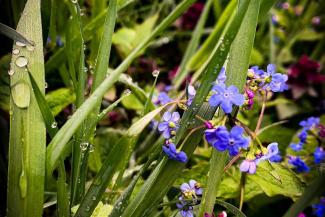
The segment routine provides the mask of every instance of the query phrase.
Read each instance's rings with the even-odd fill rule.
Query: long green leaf
[[[28,0],[17,27],[17,31],[29,39],[34,42],[34,46],[27,45],[27,47],[15,45],[14,48],[19,51],[18,55],[12,55],[12,63],[11,68],[14,73],[11,77],[11,98],[10,111],[11,115],[10,126],[9,160],[8,185],[8,198],[7,217],[25,216],[30,217],[38,217],[42,216],[43,208],[44,181],[45,173],[45,161],[46,135],[45,126],[32,89],[30,85],[28,74],[25,70],[28,68],[43,93],[45,90],[44,65],[43,48],[41,27],[40,0]],[[27,66],[25,65],[27,60]]]
[[[0,24],[0,33],[15,41],[18,41],[27,44],[31,46],[33,46],[33,43],[31,42],[21,34],[17,31],[1,23]]]
[[[248,69],[251,51],[253,47],[260,5],[260,0],[251,0],[242,24],[236,37],[231,46],[229,56],[229,60],[227,66],[227,76],[226,85],[235,85],[242,92],[244,86],[246,82],[247,73],[247,69]],[[223,168],[226,164],[227,156],[228,153],[225,152],[221,153],[214,149],[213,149],[212,153],[212,157],[210,163],[209,175],[207,179],[207,185],[200,208],[199,216],[202,216],[205,212],[212,213],[214,205],[214,200],[217,194],[218,187],[221,181],[222,176],[223,172]],[[241,4],[245,4],[242,1]]]
[[[195,120],[195,115],[198,114],[205,119],[211,119],[215,112],[216,108],[211,108],[205,104],[203,104],[211,88],[213,82],[216,78],[227,57],[230,46],[236,35],[241,24],[249,3],[249,1],[245,1],[238,11],[237,16],[233,21],[224,37],[224,40],[219,45],[215,54],[211,60],[202,79],[201,85],[189,109],[184,114],[181,121],[181,125],[176,135],[176,143],[179,144],[179,143],[188,130],[202,124],[201,122]],[[134,217],[149,215],[154,206],[160,201],[167,192],[174,181],[185,165],[184,163],[176,162],[165,158],[159,164],[149,177],[135,198],[126,209],[122,216],[123,217],[133,216]],[[188,142],[184,145],[183,150],[190,157],[198,144],[201,140],[204,130],[202,129],[196,131],[189,136]]]

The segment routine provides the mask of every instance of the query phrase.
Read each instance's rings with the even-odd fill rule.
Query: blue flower
[[[321,147],[317,147],[316,150],[315,149],[313,156],[314,154],[314,162],[317,164],[322,163],[320,162],[324,161],[325,157],[325,152],[323,148]]]
[[[255,160],[249,160],[247,159],[242,162],[240,166],[240,170],[243,172],[247,172],[251,174],[253,174],[256,172],[256,168],[258,164],[262,161],[266,160],[270,160],[273,157],[277,155],[278,155],[279,151],[278,147],[278,143],[272,143],[268,145],[266,154],[256,158]]]
[[[187,91],[188,94],[187,105],[190,106],[195,96],[196,92],[195,88],[193,87],[195,86],[189,85]]]
[[[288,85],[286,83],[287,79],[288,81],[288,76],[284,74],[278,73],[276,73],[275,69],[276,71],[275,65],[271,64],[270,63],[267,67],[267,71],[264,76],[266,76],[265,78],[267,82],[265,84],[264,88],[268,90],[270,90],[274,92],[283,92],[283,91],[288,89]]]
[[[179,201],[181,202],[177,203],[176,204],[177,208],[180,209],[180,213],[182,217],[194,217],[193,212],[193,206],[189,205],[190,203],[191,202],[184,201],[183,197],[179,197]]]
[[[303,146],[303,143],[299,142],[300,143],[292,143],[290,144],[290,148],[295,151],[299,151],[302,150]]]
[[[268,149],[267,153],[259,158],[256,159],[256,164],[257,164],[264,160],[268,160],[272,157],[278,154],[279,153],[278,144],[278,143],[273,142],[275,143],[272,143],[267,146],[267,151]]]
[[[320,122],[320,119],[316,117],[309,117],[309,118],[300,122],[299,125],[304,128],[308,130],[309,130],[313,127],[317,126]]]
[[[176,134],[176,130],[179,128],[179,124],[178,124],[180,117],[179,113],[178,112],[174,112],[172,113],[168,111],[164,113],[163,118],[163,122],[159,123],[158,128],[159,131],[163,133],[164,134],[162,134],[164,138],[168,139],[175,135]]]
[[[220,105],[224,112],[227,114],[231,113],[232,109],[232,106],[235,105],[240,106],[244,104],[245,100],[245,99],[244,95],[239,93],[238,88],[232,85],[228,87],[226,87],[226,85],[222,83],[213,86],[212,91],[214,94],[210,97],[209,102],[211,106],[218,106]]]
[[[209,144],[210,144],[219,151],[223,151],[228,150],[230,155],[234,156],[238,154],[240,149],[242,148],[247,149],[249,144],[249,139],[243,136],[244,130],[242,127],[238,126],[233,127],[229,133],[225,126],[221,126],[215,129],[207,129],[205,132],[205,137]]]
[[[303,129],[300,133],[298,137],[299,137],[301,143],[305,143],[308,135],[307,130]]]
[[[290,156],[289,157],[288,163],[296,167],[297,172],[309,172],[310,170],[310,169],[305,162],[298,157]]]
[[[249,78],[258,79],[263,79],[265,76],[265,72],[262,70],[258,68],[260,67],[256,66],[254,66],[249,69],[248,70],[248,76]]]
[[[219,74],[216,81],[217,84],[224,83],[225,82],[227,77],[226,76],[225,69],[226,68],[222,67],[220,72],[219,73]]]
[[[166,92],[160,92],[157,98],[158,98],[156,104],[164,105],[172,101],[172,99],[168,96]]]
[[[175,144],[171,143],[167,145],[165,145],[163,146],[163,150],[166,155],[167,155],[169,159],[181,162],[183,162],[183,163],[187,161],[187,156],[185,152],[181,151],[177,151],[176,148]]]
[[[325,204],[321,203],[317,204],[316,204],[312,206],[314,210],[313,211],[314,215],[316,215],[318,217],[324,217],[325,215]]]
[[[197,195],[202,195],[203,190],[200,185],[199,183],[194,180],[190,180],[189,183],[183,183],[180,187],[181,190],[184,197],[188,199],[195,198],[196,198]]]
[[[282,160],[282,156],[279,154],[277,154],[275,155],[269,158],[271,159],[268,159],[272,162],[276,162],[275,163],[283,161]]]

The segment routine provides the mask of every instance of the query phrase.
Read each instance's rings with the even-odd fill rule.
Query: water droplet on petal
[[[53,122],[51,125],[51,128],[57,128],[57,122]]]
[[[20,53],[19,49],[13,49],[12,53],[15,55],[18,55]]]
[[[159,70],[154,70],[152,73],[153,78],[154,77],[158,77],[160,72]]]
[[[25,43],[18,41],[17,40],[15,44],[20,47],[25,47],[27,45]]]
[[[22,108],[26,108],[29,106],[30,102],[30,89],[28,84],[22,81],[21,81],[12,86],[11,91],[13,101],[17,107]]]
[[[89,145],[89,143],[87,142],[83,142],[80,144],[80,148],[82,151],[86,151]]]
[[[11,68],[8,72],[8,75],[11,76],[14,74],[14,70],[12,69]]]
[[[27,58],[23,56],[19,56],[16,60],[15,62],[18,67],[25,67],[28,63],[28,62]]]

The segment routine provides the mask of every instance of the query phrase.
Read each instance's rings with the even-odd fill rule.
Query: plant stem
[[[269,92],[265,91],[265,93],[263,97],[263,101],[261,110],[258,120],[255,130],[255,138],[256,136],[257,135],[262,123],[263,118],[266,106],[267,97],[267,93]]]

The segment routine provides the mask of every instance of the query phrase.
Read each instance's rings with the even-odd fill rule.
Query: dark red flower
[[[193,29],[195,26],[203,10],[204,6],[205,5],[201,2],[196,2],[187,10],[180,19],[179,22],[180,27],[184,29]]]
[[[313,85],[321,84],[325,82],[325,75],[320,74],[319,70],[320,66],[320,64],[316,61],[309,59],[308,55],[303,55],[299,60],[298,62],[292,65],[291,66],[288,71],[288,78],[289,76],[288,83],[291,88],[293,93],[297,95],[293,98],[298,98],[306,92],[307,92],[311,95],[315,96],[317,94],[313,88]]]

